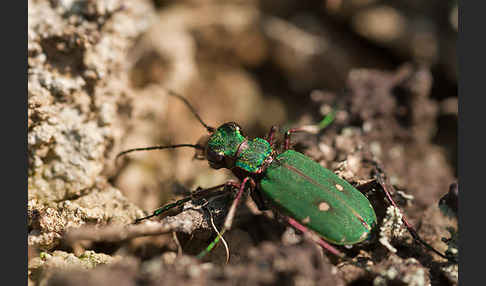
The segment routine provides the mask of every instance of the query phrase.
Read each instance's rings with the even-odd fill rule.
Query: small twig
[[[225,247],[226,255],[226,264],[228,264],[230,259],[230,254],[229,247],[223,236],[219,231],[215,225],[214,222],[213,216],[211,212],[209,210],[210,220],[211,224],[214,230],[221,239],[221,240]]]
[[[182,232],[190,234],[199,229],[209,229],[210,227],[207,223],[202,212],[195,209],[186,209],[186,210],[177,215],[168,217],[156,222],[148,220],[142,223],[125,225],[113,225],[101,226],[91,225],[69,230],[65,235],[65,240],[70,244],[80,240],[103,241],[120,241],[134,238],[144,236],[165,234],[172,232]]]
[[[172,233],[172,235],[173,239],[177,246],[178,253],[177,256],[181,256],[182,254],[182,247],[178,239],[177,234],[174,230]]]

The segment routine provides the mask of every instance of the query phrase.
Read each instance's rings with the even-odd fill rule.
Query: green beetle
[[[185,103],[203,126],[207,129],[209,134],[200,139],[197,144],[183,144],[129,149],[118,154],[117,158],[133,151],[152,150],[185,147],[197,149],[196,158],[206,160],[213,169],[225,168],[230,169],[235,176],[240,179],[241,183],[232,182],[206,189],[201,189],[193,195],[157,209],[150,215],[137,219],[136,223],[161,214],[172,208],[179,206],[195,197],[197,193],[229,186],[238,191],[228,212],[223,228],[216,238],[198,257],[202,257],[216,245],[226,230],[230,229],[237,206],[245,190],[249,189],[252,198],[260,209],[274,208],[283,214],[290,225],[303,232],[315,231],[320,237],[316,242],[324,248],[340,257],[346,257],[327,242],[337,245],[352,245],[366,240],[377,223],[376,214],[368,199],[349,183],[303,154],[290,149],[290,137],[292,133],[305,130],[301,129],[290,129],[285,134],[285,140],[282,153],[278,151],[273,139],[276,129],[275,125],[266,137],[250,139],[243,134],[240,126],[234,122],[225,123],[216,128],[206,125],[185,98],[169,90],[169,95],[179,98]],[[402,219],[410,233],[418,242],[442,257],[450,259],[429,245],[419,237],[414,229],[403,216]],[[383,177],[379,176],[376,179],[392,204],[397,207],[386,188]]]
[[[250,191],[259,193],[251,195],[262,209],[266,203],[303,225],[315,231],[326,240],[334,244],[343,245],[354,244],[365,240],[377,221],[375,213],[368,199],[360,192],[347,182],[301,153],[288,149],[290,133],[297,130],[292,130],[286,133],[285,151],[279,154],[273,147],[272,130],[265,140],[261,138],[249,139],[242,135],[241,129],[236,123],[230,122],[222,125],[212,132],[204,148],[205,157],[212,168],[228,168],[243,182],[251,181],[254,186]]]

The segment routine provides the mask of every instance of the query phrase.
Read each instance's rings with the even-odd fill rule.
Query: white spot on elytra
[[[329,204],[325,202],[321,202],[318,207],[319,207],[319,210],[322,211],[328,211],[330,208]]]
[[[343,191],[343,189],[344,189],[342,185],[338,184],[335,185],[335,186],[339,191]]]

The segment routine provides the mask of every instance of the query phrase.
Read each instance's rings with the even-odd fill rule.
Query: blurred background
[[[457,1],[407,1],[331,0],[326,1],[155,1],[155,18],[153,24],[139,38],[130,52],[129,61],[133,63],[130,73],[130,83],[137,94],[131,102],[140,113],[128,119],[133,131],[123,142],[124,148],[165,143],[195,143],[205,131],[185,106],[175,99],[167,99],[165,93],[158,86],[172,89],[188,98],[208,125],[217,126],[228,121],[238,122],[250,136],[263,136],[272,125],[297,126],[319,122],[338,101],[360,113],[382,108],[399,120],[419,114],[415,122],[400,123],[407,133],[412,125],[429,125],[426,131],[409,136],[420,136],[444,148],[447,159],[456,174],[457,140],[457,68],[456,63]],[[156,171],[154,181],[166,182],[163,172],[169,172],[187,186],[187,179],[193,177],[192,188],[203,183],[194,178],[194,174],[206,174],[197,167],[207,164],[190,161],[193,151],[177,150],[183,157],[177,157],[169,169],[160,165],[171,154],[137,154],[137,158],[147,158],[162,170]],[[386,75],[375,75],[374,71],[388,72],[390,77],[404,64],[420,74],[422,83],[414,89],[422,88],[428,106],[410,104],[411,96],[395,90],[388,97],[372,95],[392,84]],[[348,103],[361,92],[372,93],[357,103]],[[361,127],[365,121],[360,118],[350,118],[346,122]],[[221,176],[222,172],[209,170],[212,181]],[[120,187],[125,190],[141,189],[133,185]],[[120,174],[119,184],[130,177]],[[157,202],[150,197],[145,197],[146,201]],[[143,185],[148,182],[144,174]],[[423,110],[408,110],[415,107]]]

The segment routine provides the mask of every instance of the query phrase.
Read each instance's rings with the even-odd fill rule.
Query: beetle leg
[[[219,185],[204,189],[199,187],[188,196],[173,203],[168,204],[155,210],[152,214],[141,218],[136,219],[134,223],[139,223],[140,221],[148,219],[162,214],[176,207],[180,206],[189,201],[195,198],[201,198],[209,195],[210,192],[219,189],[226,187],[231,187],[238,188],[241,186],[237,182],[231,181]]]
[[[284,149],[285,151],[289,149],[290,147],[290,137],[291,133],[300,132],[307,132],[312,134],[316,134],[320,131],[324,129],[328,126],[334,121],[335,117],[335,109],[332,109],[330,113],[325,116],[323,120],[316,125],[308,125],[297,128],[290,129],[286,132],[285,133],[285,144]]]
[[[284,137],[285,142],[284,145],[284,151],[286,151],[290,149],[290,137],[292,133],[299,132],[303,132],[307,131],[307,130],[300,128],[294,128],[286,131]]]
[[[274,142],[273,141],[275,132],[277,131],[278,127],[275,125],[273,125],[269,131],[269,132],[266,138],[266,141],[273,147]]]
[[[371,190],[373,186],[376,186],[376,182],[377,182],[376,178],[372,178],[372,179],[360,181],[357,182],[359,183],[355,186],[354,187],[358,190],[363,193],[366,193]]]
[[[136,224],[143,220],[145,220],[164,213],[169,210],[175,207],[180,206],[186,202],[190,201],[193,198],[190,196],[185,198],[184,198],[175,202],[175,203],[168,204],[162,207],[155,210],[152,214],[141,218],[137,218],[134,223]]]
[[[256,191],[250,192],[250,195],[252,199],[255,203],[259,211],[264,211],[269,209],[266,205],[261,193],[261,191],[257,189]]]
[[[240,188],[240,184],[234,181],[227,181],[226,183],[215,186],[208,188],[204,188],[199,187],[194,191],[191,193],[191,197],[194,198],[198,198],[207,196],[210,192],[218,189],[225,188],[222,190],[226,190],[226,187],[239,188]]]
[[[229,230],[231,227],[236,210],[237,207],[240,201],[242,195],[245,189],[245,184],[249,181],[251,185],[251,190],[255,189],[256,184],[255,184],[254,180],[250,177],[246,177],[243,181],[240,186],[240,188],[229,210],[226,218],[224,224],[223,228]]]
[[[310,234],[310,237],[318,244],[323,248],[340,258],[344,260],[348,263],[363,269],[367,272],[370,272],[367,269],[362,267],[359,263],[354,261],[349,258],[343,253],[338,250],[328,243],[318,235],[308,229],[308,228],[301,224],[299,222],[292,218],[287,216],[285,218],[290,225],[305,234]]]
[[[345,258],[345,255],[329,244],[324,240],[320,237],[316,235],[311,235],[311,236],[315,242],[328,251],[341,258]],[[307,233],[312,234],[312,233],[309,229],[298,222],[294,219],[290,217],[285,217],[287,221],[291,226],[300,231],[304,233]]]
[[[375,166],[376,172],[375,176],[377,181],[381,186],[382,189],[390,203],[402,213],[402,221],[413,238],[425,247],[431,251],[435,253],[441,257],[455,262],[457,258],[443,254],[426,242],[419,236],[417,231],[414,228],[407,220],[402,210],[400,209],[392,198],[390,193],[387,188],[387,184],[382,170],[379,167]]]
[[[236,209],[240,201],[245,188],[247,182],[251,182],[250,183],[251,190],[255,189],[256,185],[254,181],[251,177],[247,177],[241,182],[239,190],[236,196],[231,205],[225,220],[223,227],[216,238],[209,244],[207,248],[199,253],[197,257],[200,258],[204,257],[208,253],[213,249],[222,237],[225,232],[230,229],[232,224]]]

